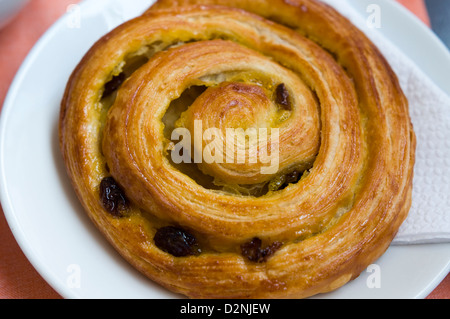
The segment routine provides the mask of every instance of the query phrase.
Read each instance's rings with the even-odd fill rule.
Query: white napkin
[[[450,242],[450,97],[438,87],[401,51],[375,28],[369,28],[367,24],[367,16],[363,17],[345,1],[325,0],[347,17],[358,27],[367,34],[383,53],[399,77],[400,83],[409,101],[412,120],[417,137],[417,152],[411,210],[393,242],[394,245]]]

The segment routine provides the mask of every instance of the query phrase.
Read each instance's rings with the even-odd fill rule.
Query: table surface
[[[0,71],[0,106],[3,105],[4,99],[15,74],[31,48],[40,37],[67,9],[69,5],[79,2],[79,0],[30,0],[29,3],[9,25],[0,30]],[[42,278],[32,266],[21,251],[8,226],[0,206],[0,299],[62,299]],[[434,0],[397,0],[413,12],[439,36],[446,45],[450,48],[450,1]],[[450,299],[450,274],[443,281],[426,299]]]

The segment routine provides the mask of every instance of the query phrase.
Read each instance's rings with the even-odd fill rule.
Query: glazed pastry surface
[[[392,69],[379,51],[365,35],[331,7],[314,0],[160,0],[144,14],[121,25],[99,40],[84,57],[70,77],[62,103],[60,121],[60,144],[65,164],[75,190],[88,215],[106,238],[128,262],[152,280],[172,291],[193,298],[303,298],[337,289],[356,277],[385,252],[410,210],[416,140],[409,116],[407,100]],[[243,137],[227,135],[229,128],[245,133]],[[190,132],[182,142],[180,132]]]

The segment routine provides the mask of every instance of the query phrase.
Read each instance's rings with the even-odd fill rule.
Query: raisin
[[[293,172],[283,175],[277,177],[270,181],[269,186],[268,186],[270,191],[277,191],[282,190],[289,186],[289,184],[294,184],[298,182],[301,178],[304,172],[294,171]]]
[[[154,237],[154,241],[156,246],[160,249],[176,257],[182,257],[201,254],[201,250],[199,247],[196,239],[193,235],[181,228],[173,226],[169,226],[158,229]]]
[[[126,77],[124,73],[120,73],[119,75],[113,77],[110,81],[105,84],[102,98],[108,97],[109,96],[114,92],[119,89],[123,82],[125,81]]]
[[[291,104],[290,100],[289,93],[284,83],[280,84],[279,84],[276,89],[276,103],[284,109],[290,111],[291,109]]]
[[[264,250],[264,257],[266,261],[267,259],[267,258],[271,256],[277,251],[281,248],[282,244],[281,242],[274,242],[269,246],[267,246]]]
[[[268,186],[270,191],[276,191],[281,189],[285,184],[286,180],[286,176],[284,175],[280,175],[282,176],[279,176],[270,181],[269,186]]]
[[[122,217],[124,212],[128,209],[128,201],[122,189],[112,177],[106,177],[101,181],[100,188],[100,195],[102,202],[104,208],[115,217]]]
[[[256,237],[251,240],[251,241],[241,245],[241,252],[243,256],[247,257],[247,259],[253,262],[257,263],[261,263],[266,262],[268,258],[274,254],[283,244],[279,242],[275,242],[263,249],[262,248],[262,240]]]
[[[241,245],[241,249],[242,255],[244,255],[248,259],[253,262],[262,262],[263,260],[261,248],[262,242],[259,238],[253,238],[251,241]]]
[[[300,180],[301,174],[299,171],[294,171],[286,175],[286,179],[285,183],[289,184],[292,183],[296,183]]]

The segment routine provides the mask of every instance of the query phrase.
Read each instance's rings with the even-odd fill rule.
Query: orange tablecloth
[[[19,67],[31,48],[39,38],[56,19],[64,13],[69,5],[79,2],[79,0],[32,0],[8,26],[0,31],[0,106],[2,105],[8,89]],[[39,275],[25,257],[15,240],[8,226],[0,206],[0,298],[5,299],[57,299],[61,298]],[[398,0],[418,16],[428,25],[430,24],[423,0]],[[450,298],[450,275],[436,288],[428,298]]]

